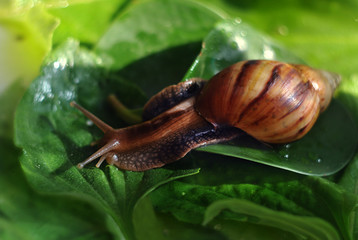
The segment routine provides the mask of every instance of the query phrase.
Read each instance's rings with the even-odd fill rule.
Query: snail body
[[[223,70],[207,81],[200,79],[194,79],[167,87],[151,98],[145,106],[143,113],[144,122],[130,127],[115,130],[75,103],[72,104],[79,109],[88,117],[105,133],[100,143],[104,146],[79,165],[79,169],[95,159],[100,158],[97,167],[105,160],[109,163],[126,170],[141,171],[159,167],[182,158],[192,149],[205,145],[231,140],[244,132],[261,141],[269,143],[286,143],[300,139],[310,130],[321,112],[326,109],[340,80],[339,76],[333,73],[314,69],[304,65],[297,65],[268,60],[253,60],[239,62]]]

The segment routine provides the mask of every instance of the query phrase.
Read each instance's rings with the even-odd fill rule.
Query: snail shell
[[[227,125],[237,127],[257,139],[269,143],[286,143],[299,139],[309,131],[315,122],[320,112],[327,108],[336,87],[340,80],[339,75],[320,70],[316,70],[303,65],[292,65],[275,61],[261,60],[259,61],[245,61],[234,64],[215,75],[200,93],[196,101],[196,110],[207,120],[215,126]]]
[[[326,109],[341,78],[336,74],[311,68],[304,65],[297,65],[268,60],[253,60],[239,62],[223,70],[211,78],[208,82],[201,79],[195,79],[167,87],[151,98],[145,106],[143,113],[144,123],[120,129],[114,129],[74,102],[71,104],[80,110],[89,118],[104,132],[104,136],[100,142],[103,147],[77,166],[81,168],[95,159],[100,158],[96,166],[99,167],[104,160],[122,169],[137,171],[142,171],[162,166],[179,159],[186,155],[190,150],[201,146],[230,140],[240,135],[243,131],[261,141],[269,143],[284,143],[294,141],[304,136],[311,128],[322,111]]]

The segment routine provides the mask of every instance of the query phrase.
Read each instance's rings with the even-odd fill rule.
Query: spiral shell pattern
[[[295,65],[269,60],[252,60],[239,62],[223,70],[213,77],[204,87],[197,98],[195,107],[199,114],[215,126],[234,126],[244,131],[258,140],[270,143],[285,143],[297,140],[303,136],[310,130],[317,119],[320,112],[328,106],[334,91],[340,80],[338,75],[324,71],[311,68],[304,65]]]

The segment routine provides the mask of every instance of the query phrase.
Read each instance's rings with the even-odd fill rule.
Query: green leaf
[[[357,18],[356,14],[357,2],[353,0],[343,0],[338,2],[333,0],[322,0],[312,1],[308,0],[292,1],[278,0],[273,3],[265,0],[245,1],[233,1],[211,0],[211,4],[225,11],[233,17],[239,17],[243,22],[248,23],[253,27],[271,36],[289,49],[298,56],[313,66],[327,69],[342,74],[345,80],[357,74],[357,68],[355,67],[358,63],[356,56],[358,55],[358,49],[356,45],[357,33],[356,29],[357,25]]]
[[[134,208],[133,219],[134,225],[137,239],[139,240],[143,239],[152,239],[163,240],[165,239],[162,233],[162,230],[155,213],[150,200],[147,196],[139,201],[135,209]]]
[[[79,112],[68,105],[73,100],[84,103],[87,97],[91,95],[90,103],[94,105],[93,100],[105,99],[111,91],[117,91],[133,96],[133,91],[137,91],[131,85],[108,79],[98,63],[98,58],[87,51],[79,49],[77,41],[70,41],[53,53],[47,64],[43,68],[41,76],[34,81],[18,107],[15,121],[16,129],[15,139],[18,146],[24,149],[24,154],[21,158],[21,163],[25,173],[33,186],[41,192],[69,194],[78,196],[89,201],[96,200],[115,220],[124,237],[133,239],[132,212],[137,201],[158,186],[172,180],[197,173],[197,170],[184,170],[156,169],[144,172],[121,171],[112,166],[105,167],[104,170],[87,168],[81,171],[74,166],[85,158],[90,150],[88,146],[93,139],[89,131],[84,118]],[[98,89],[101,84],[106,86]]]
[[[33,191],[28,184],[21,170],[17,160],[20,154],[11,141],[0,138],[1,143],[0,148],[0,152],[2,156],[0,163],[0,186],[1,190],[0,201],[0,238],[4,240],[21,239],[25,240],[52,239],[95,239],[115,239],[114,234],[109,231],[109,224],[111,220],[105,213],[101,212],[88,203],[72,198],[61,196],[51,196],[41,195]]]
[[[119,1],[111,0],[96,0],[92,1],[82,1],[68,4],[67,7],[50,8],[48,11],[60,20],[60,24],[54,33],[53,42],[55,45],[63,42],[70,36],[77,39],[83,44],[89,45],[91,46],[97,43],[97,42],[112,22],[114,16],[122,12],[130,1],[123,0]]]
[[[34,81],[18,107],[15,121],[16,129],[16,142],[18,146],[24,149],[24,154],[21,158],[22,167],[31,184],[38,190],[42,192],[75,195],[101,207],[113,218],[117,225],[117,236],[134,240],[134,230],[132,220],[133,209],[141,198],[160,185],[178,178],[195,174],[199,170],[175,170],[164,168],[141,172],[120,171],[115,167],[109,166],[102,169],[93,169],[87,168],[80,171],[74,166],[87,157],[89,152],[94,150],[89,147],[90,142],[100,137],[99,131],[93,127],[87,125],[87,120],[77,110],[70,107],[69,103],[74,100],[96,112],[101,112],[101,119],[112,119],[108,122],[116,127],[122,125],[114,122],[110,110],[106,106],[105,99],[110,93],[114,93],[131,106],[140,106],[144,104],[145,98],[136,86],[122,79],[120,75],[115,75],[108,71],[108,65],[100,58],[89,51],[79,48],[78,42],[71,40],[59,48],[48,57],[42,69],[41,75]],[[217,16],[206,10],[199,10],[198,5],[183,4],[174,2],[169,5],[186,11],[188,15],[177,15],[178,18],[200,12],[202,17],[207,13],[212,16]],[[137,14],[143,15],[146,9],[139,4],[137,10],[133,9],[134,15],[125,18],[126,22],[136,21]],[[182,35],[182,43],[191,43],[192,35],[191,30]],[[133,53],[127,56],[133,59],[141,58],[141,54]],[[171,18],[178,26],[184,22],[180,19]],[[148,41],[148,49],[156,42]],[[168,8],[167,2],[160,3]],[[138,39],[138,44],[142,44],[142,39]],[[190,49],[190,54],[194,56],[194,51]],[[168,39],[174,37],[162,35]],[[175,45],[168,40],[170,46]],[[115,33],[110,28],[109,33]],[[119,17],[118,22],[124,21]],[[194,35],[199,38],[197,31]],[[149,28],[149,32],[155,28]]]
[[[315,239],[320,240],[327,239],[340,239],[336,230],[328,223],[318,218],[312,217],[301,217],[281,212],[277,212],[245,200],[235,199],[227,199],[214,202],[206,210],[203,224],[206,225],[213,220],[213,219],[226,210],[236,213],[236,216],[230,216],[231,219],[241,221],[251,221],[257,224],[271,227],[275,227],[288,232],[305,239]]]
[[[13,82],[6,88],[2,94],[0,94],[0,110],[1,114],[0,119],[0,138],[5,138],[9,140],[12,140],[13,136],[13,123],[15,111],[16,107],[19,102],[22,95],[25,91],[26,89],[21,79]]]
[[[203,38],[211,29],[216,22],[221,19],[220,15],[205,7],[194,2],[173,0],[173,1],[158,0],[156,1],[147,1],[132,8],[114,20],[111,26],[98,43],[95,50],[104,59],[106,67],[114,71],[118,71],[116,74],[126,79],[139,85],[145,92],[149,96],[153,95],[166,86],[179,82],[198,53]]]
[[[358,144],[358,130],[355,123],[347,110],[341,104],[336,101],[332,101],[330,107],[321,115],[311,131],[302,139],[289,144],[268,146],[262,144],[251,139],[245,138],[234,141],[229,144],[217,144],[201,148],[198,150],[241,158],[285,169],[304,174],[321,176],[328,175],[335,173],[342,169],[353,157],[356,152]],[[241,60],[252,59],[270,59],[283,60],[287,62],[299,62],[301,61],[288,51],[271,41],[266,37],[245,24],[234,20],[227,20],[218,24],[215,29],[211,31],[204,41],[203,48],[200,54],[184,78],[199,77],[208,79],[222,69]]]
[[[340,89],[341,90],[338,95],[338,98],[347,105],[354,115],[355,122],[358,122],[358,83],[356,78],[351,78],[344,82],[343,83]],[[358,196],[358,155],[356,155],[353,161],[348,165],[343,174],[339,175],[338,183],[348,191]],[[354,239],[358,239],[358,228],[356,227],[358,222],[358,213],[357,209],[353,215],[352,213],[350,226],[351,230],[354,234]]]
[[[357,196],[358,196],[358,156],[356,155],[354,159],[347,167],[338,182],[339,185],[343,187],[348,191]],[[358,204],[357,202],[355,211],[351,214],[348,224],[349,224],[349,231],[353,233],[353,239],[357,239],[358,237],[358,230],[357,226],[358,220]]]
[[[337,185],[325,179],[297,174],[279,169],[223,156],[216,156],[201,152],[196,152],[191,160],[195,166],[201,166],[200,174],[182,180],[183,182],[172,182],[158,189],[150,195],[157,210],[173,214],[178,220],[194,224],[200,224],[204,219],[204,214],[208,206],[216,201],[230,198],[243,199],[268,208],[274,211],[283,212],[297,216],[322,218],[338,230],[342,239],[352,239],[351,223],[350,217],[357,203],[357,196],[349,193]]]
[[[176,220],[175,218],[167,214],[159,213],[160,212],[155,212],[156,219],[157,223],[161,228],[162,235],[164,236],[164,239],[179,240],[190,240],[194,239],[201,240],[210,240],[227,239],[223,234],[213,229],[208,228],[200,225],[195,225]],[[148,234],[144,239],[150,239]],[[156,239],[158,238],[153,238]]]
[[[350,115],[340,103],[334,100],[331,104],[327,111],[322,114],[315,125],[305,137],[298,141],[288,144],[269,147],[246,137],[233,142],[230,144],[218,144],[199,149],[200,151],[204,151],[242,158],[261,163],[308,175],[326,176],[337,172],[343,168],[353,157],[356,151],[356,147],[358,142],[358,136],[357,129]]]
[[[156,186],[155,181],[150,181],[133,191],[137,182],[146,182],[146,176],[134,175],[122,172],[110,167],[103,167],[104,172],[96,169],[89,169],[79,172],[72,167],[95,150],[87,146],[91,141],[99,138],[100,134],[93,126],[87,125],[85,118],[73,109],[69,109],[68,102],[75,99],[115,127],[120,127],[123,123],[113,119],[112,112],[104,101],[106,94],[114,90],[124,103],[131,107],[141,106],[145,101],[145,97],[135,84],[145,88],[145,93],[149,96],[168,84],[180,81],[199,50],[202,38],[207,33],[219,16],[212,12],[205,17],[206,7],[191,3],[175,1],[158,1],[152,5],[138,5],[128,9],[128,12],[114,19],[112,26],[102,39],[96,50],[98,54],[105,58],[103,65],[99,63],[103,60],[95,55],[72,46],[63,47],[48,60],[49,66],[44,66],[41,77],[37,79],[21,104],[17,113],[17,141],[23,145],[25,151],[21,161],[27,177],[36,189],[48,192],[68,193],[78,195],[88,201],[95,199],[112,214],[119,209],[108,207],[119,199],[114,199],[123,186],[117,178],[126,178],[132,182],[126,185],[133,196],[122,195],[117,198],[126,201],[132,199],[128,205],[134,206],[135,199],[152,186]],[[350,33],[354,33],[355,23],[352,13],[354,8],[341,14],[331,14],[337,3],[323,4],[324,9],[317,14],[317,6],[309,1],[288,3],[279,0],[278,5],[295,6],[283,12],[277,5],[261,1],[245,2],[212,1],[220,4],[244,19],[250,19],[254,24],[272,35],[279,33],[278,38],[283,41],[308,62],[323,66],[331,65],[327,69],[338,70],[354,81],[356,53],[354,46],[354,34],[345,37],[346,18],[351,18]],[[202,161],[194,161],[194,168],[203,166],[203,171],[190,179],[198,185],[241,184],[250,184],[281,195],[279,203],[289,206],[295,206],[291,212],[289,208],[281,208],[286,212],[301,215],[312,215],[321,217],[338,229],[343,239],[357,239],[357,225],[346,216],[351,215],[356,200],[333,184],[328,182],[305,181],[305,186],[300,185],[303,177],[292,173],[242,160],[194,151],[193,156],[204,156]],[[211,229],[198,225],[181,222],[161,213],[159,219],[151,218],[151,225],[147,224],[144,219],[149,211],[140,204],[135,208],[139,216],[135,217],[135,222],[142,217],[144,222],[136,224],[157,228],[150,236],[159,240],[156,220],[163,224],[162,232],[171,239],[225,239],[237,239],[244,236],[249,240],[261,233],[257,239],[283,239],[293,239],[285,232],[248,223],[244,224],[220,219]],[[72,21],[74,26],[67,31],[73,33],[80,24],[86,30],[75,35],[90,45],[101,33],[100,25],[106,27],[108,15],[97,22],[92,33],[84,24],[89,19],[84,17],[77,26],[76,18]],[[117,237],[122,237],[121,229],[131,236],[131,224],[116,226],[122,219],[115,215],[116,222],[111,218],[99,218],[98,223],[107,220],[107,224],[98,226],[110,229]],[[347,189],[354,190],[357,182],[354,171],[356,162],[352,162],[342,174],[342,186]],[[160,210],[168,209],[167,204],[187,206],[186,201],[180,198],[183,193],[179,187],[178,198],[172,200],[173,192],[169,191],[162,196],[165,204],[155,206]],[[179,165],[191,163],[193,159],[186,158],[152,178],[173,179],[167,175],[174,168],[185,169]],[[344,98],[340,98],[352,110],[356,117],[355,103],[351,97]],[[126,40],[127,31],[132,38],[129,43],[110,42],[112,38]],[[268,206],[263,198],[258,204],[275,209],[274,198]],[[322,26],[330,26],[325,28],[329,34],[320,38],[319,34]],[[66,37],[66,28],[56,36],[57,41]],[[65,19],[69,12],[58,10],[58,17]],[[40,202],[38,198],[33,198],[28,205],[15,204],[19,206],[32,207],[32,202]],[[288,27],[289,35],[281,35],[277,29],[284,29]],[[86,212],[74,211],[74,213],[88,218]],[[299,26],[299,38],[291,24]],[[36,216],[43,207],[38,207],[32,215]],[[343,30],[338,34],[330,34],[339,28]],[[43,79],[45,75],[53,77],[52,81]],[[103,7],[105,14],[110,14],[110,9]],[[177,4],[181,4],[181,11],[176,12]],[[20,228],[14,228],[14,233],[22,232]],[[152,41],[156,36],[160,36],[159,42]],[[51,218],[53,222],[60,224],[62,218],[57,221]],[[150,27],[152,21],[156,22],[156,27]],[[350,237],[355,227],[355,238]],[[36,226],[28,225],[33,232]],[[248,191],[246,196],[257,193]],[[73,210],[62,207],[64,212]],[[86,233],[92,231],[81,227]],[[191,36],[191,40],[185,40],[186,36]],[[154,44],[147,45],[147,39]],[[62,91],[65,84],[68,91]],[[206,202],[206,196],[199,200]],[[64,200],[64,206],[71,203]],[[333,15],[333,20],[325,21]],[[28,96],[36,92],[32,99]],[[65,225],[68,230],[73,226]],[[174,20],[186,16],[180,21]],[[115,74],[106,70],[115,70]],[[349,9],[341,6],[341,10]],[[80,87],[76,89],[78,80]],[[195,211],[195,207],[187,211]],[[117,9],[120,14],[122,9]],[[338,19],[339,24],[334,23]]]
[[[201,51],[199,55],[196,59],[184,78],[184,80],[194,77],[199,77],[205,79],[209,79],[214,75],[223,69],[239,61],[250,59],[276,59],[274,60],[296,63],[303,63],[302,60],[267,36],[259,32],[239,19],[228,19],[218,23],[209,33],[204,39]]]

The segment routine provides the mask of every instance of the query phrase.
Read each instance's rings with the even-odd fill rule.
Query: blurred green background
[[[92,49],[112,25],[115,19],[146,1],[105,0],[99,1],[71,0],[65,1],[45,0],[41,1],[9,0],[0,2],[0,179],[0,239],[124,239],[116,229],[113,219],[99,207],[90,201],[85,201],[74,196],[57,196],[38,193],[28,183],[22,171],[19,161],[21,150],[15,147],[13,141],[13,123],[16,106],[32,80],[38,76],[44,59],[54,49],[69,38],[77,39],[84,48]],[[331,0],[303,1],[296,0],[288,1],[281,0],[275,1],[255,0],[251,1],[215,0],[207,1],[194,1],[220,16],[235,18],[266,34],[309,64],[315,67],[327,69],[342,74],[343,81],[336,97],[348,107],[357,123],[358,117],[358,2],[353,0],[335,1]],[[225,229],[223,223],[217,225],[213,224],[209,229],[183,222],[178,231],[185,231],[180,237],[184,239],[235,239],[251,235],[249,229],[257,230],[250,224],[231,227],[232,222],[226,222]],[[358,190],[358,162],[356,157],[343,177],[335,176],[340,181],[332,180],[347,191],[356,195]],[[158,226],[166,225],[165,229],[175,229],[174,225],[178,225],[177,220],[159,212],[160,220],[153,220],[153,229],[162,229]],[[357,213],[350,213],[350,233],[342,234],[345,240],[358,238]],[[280,234],[266,227],[263,232],[270,233],[270,239],[291,239],[291,234]],[[143,202],[141,208],[153,211],[152,206],[147,206],[148,202]],[[137,230],[138,239],[150,237]],[[152,215],[148,215],[145,224],[149,223]],[[208,23],[209,28],[214,23]]]

